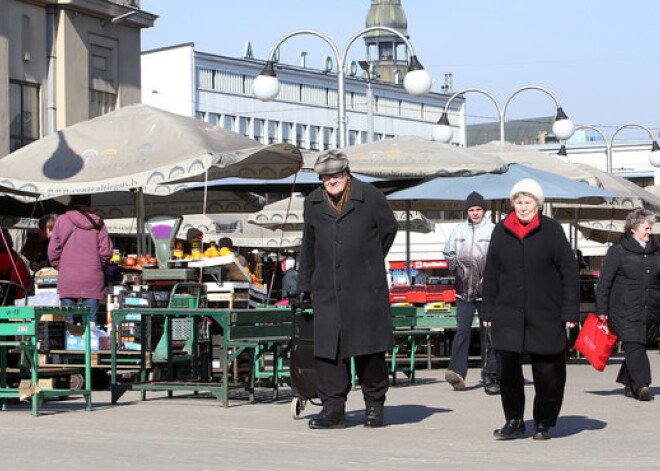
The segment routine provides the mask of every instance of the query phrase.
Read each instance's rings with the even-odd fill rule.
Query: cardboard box
[[[73,351],[86,349],[85,348],[84,326],[70,326],[65,335],[65,350],[69,350]],[[91,351],[106,350],[110,350],[111,346],[111,336],[105,332],[100,330],[91,330]]]

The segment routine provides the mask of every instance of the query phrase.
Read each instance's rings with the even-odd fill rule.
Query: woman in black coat
[[[563,399],[566,376],[565,350],[566,346],[566,328],[572,328],[579,319],[579,280],[577,263],[563,230],[557,222],[540,214],[539,210],[544,200],[543,190],[535,180],[524,179],[515,184],[510,194],[514,210],[507,218],[496,226],[492,235],[486,262],[481,313],[482,320],[491,326],[492,341],[498,361],[502,403],[506,422],[503,427],[494,431],[494,436],[500,440],[521,436],[525,434],[524,413],[525,400],[522,367],[523,354],[529,354],[536,393],[533,412],[535,431],[533,439],[548,439],[550,430],[556,423]]]
[[[609,320],[612,330],[623,343],[625,354],[617,379],[624,387],[625,395],[643,401],[649,401],[651,397],[650,387],[651,375],[649,360],[646,353],[647,321],[650,317],[658,317],[660,313],[660,249],[652,236],[652,227],[655,221],[655,215],[650,211],[638,209],[631,212],[627,217],[623,236],[608,250],[597,286],[596,305],[596,312],[602,321]]]
[[[298,293],[311,293],[314,316],[314,351],[317,369],[317,392],[323,404],[322,412],[308,423],[311,428],[343,428],[345,403],[350,387],[350,358],[355,357],[355,364],[366,406],[365,425],[371,427],[382,426],[385,396],[390,383],[385,360],[385,352],[393,348],[393,333],[385,265],[385,258],[394,240],[398,225],[386,198],[380,190],[351,176],[346,156],[336,150],[319,156],[314,168],[324,184],[305,199],[303,240],[298,281]]]

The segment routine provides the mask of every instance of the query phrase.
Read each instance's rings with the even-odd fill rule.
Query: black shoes
[[[366,408],[365,415],[364,426],[372,428],[382,427],[384,419],[384,406],[369,406]]]
[[[535,440],[546,440],[550,439],[550,427],[542,423],[540,423],[535,425],[535,431],[532,438]]]
[[[649,401],[651,398],[651,394],[650,389],[648,386],[644,386],[638,390],[638,400],[641,401]]]
[[[635,394],[629,386],[624,386],[624,395],[630,398],[634,398],[640,401],[650,401],[652,396],[651,395],[650,387],[646,386],[641,387],[637,393]]]
[[[510,439],[514,438],[519,437],[525,434],[525,425],[523,419],[509,419],[501,429],[494,430],[493,434],[495,438],[500,439]]]
[[[500,395],[500,385],[495,382],[484,386],[485,393],[488,395]]]
[[[340,429],[345,427],[345,419],[344,412],[335,411],[321,410],[321,412],[315,417],[309,420],[308,425],[309,429]],[[384,406],[367,406],[365,413],[364,426],[366,427],[373,428],[382,427],[384,422]]]
[[[500,395],[500,389],[499,378],[496,373],[492,373],[482,372],[482,379],[484,386],[485,393],[488,395]]]
[[[308,423],[308,427],[311,429],[340,429],[345,427],[345,421],[344,412],[322,410],[316,417],[311,419]]]

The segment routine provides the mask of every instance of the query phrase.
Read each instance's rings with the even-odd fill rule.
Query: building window
[[[365,131],[361,131],[360,134],[360,143],[367,143],[368,141],[368,133]]]
[[[374,133],[373,138],[374,142],[379,141],[383,139],[383,134],[381,133]]]
[[[116,107],[119,85],[118,87],[118,61],[117,56],[118,44],[117,40],[94,34],[90,34],[89,41],[89,107],[89,118],[97,117],[114,110]]]
[[[278,122],[276,121],[268,121],[268,144],[272,144],[278,142]]]
[[[258,119],[254,119],[253,121],[254,133],[254,140],[258,141],[258,142],[263,144],[264,142],[264,120]]]
[[[291,143],[292,123],[289,123],[285,122],[283,123],[282,124],[282,142],[285,143]]]
[[[303,148],[307,148],[307,141],[306,136],[307,130],[307,126],[302,124],[296,124],[296,146],[302,149]]]
[[[350,130],[349,133],[349,140],[348,145],[357,145],[358,131],[354,130]]]
[[[328,150],[332,148],[332,143],[333,131],[335,131],[331,128],[325,127],[323,129],[323,150]]]
[[[227,130],[234,131],[236,118],[234,116],[230,115],[225,115],[223,120],[223,124],[222,127]]]
[[[310,129],[310,149],[313,150],[319,150],[319,127],[317,126],[311,126]]]
[[[239,118],[238,129],[238,133],[245,136],[249,136],[250,126],[250,122],[249,118],[245,117],[241,117]]]
[[[38,139],[39,137],[39,89],[38,85],[18,82],[10,80],[10,153]]]
[[[219,115],[215,113],[207,113],[208,121],[211,124],[215,126],[219,125],[220,119],[220,115]]]
[[[388,61],[393,59],[393,43],[382,43],[380,44],[379,45],[379,60],[384,61]]]

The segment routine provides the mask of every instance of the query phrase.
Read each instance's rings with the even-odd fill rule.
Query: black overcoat
[[[484,291],[481,314],[482,319],[492,323],[491,330],[494,349],[518,353],[557,354],[566,348],[565,323],[579,321],[579,273],[576,259],[560,224],[550,218],[540,215],[540,223],[521,240],[503,221],[497,224],[493,232],[487,256],[483,287]]]
[[[397,231],[397,223],[392,210],[382,192],[371,185],[352,177],[350,195],[339,216],[325,198],[323,188],[318,188],[305,198],[303,240],[298,281],[298,292],[311,292],[314,315],[314,356],[331,359],[336,359],[338,345],[342,358],[386,351],[393,348],[393,335],[385,263],[384,259],[392,244]]]
[[[596,299],[596,314],[608,314],[608,324],[621,341],[647,343],[647,320],[649,316],[658,316],[660,312],[660,248],[652,237],[644,248],[634,238],[631,233],[625,233],[618,242],[609,248],[601,272],[597,286]]]

